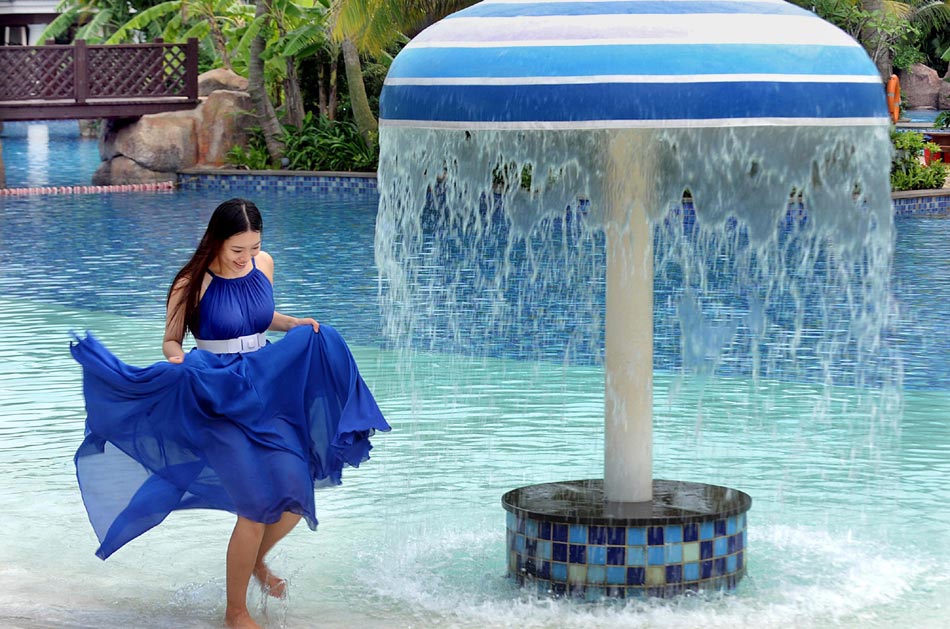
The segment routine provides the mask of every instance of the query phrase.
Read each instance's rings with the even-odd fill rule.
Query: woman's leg
[[[301,518],[298,514],[285,512],[279,521],[266,526],[256,558],[253,574],[261,583],[267,593],[281,599],[286,593],[286,582],[272,573],[267,566],[264,560],[267,553],[294,528]]]
[[[225,619],[225,624],[229,627],[240,629],[259,629],[259,625],[253,620],[247,608],[247,588],[253,572],[267,525],[238,516],[227,550],[226,579],[227,605]]]

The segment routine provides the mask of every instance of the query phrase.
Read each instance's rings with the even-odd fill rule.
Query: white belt
[[[266,337],[265,333],[258,333],[235,338],[223,340],[211,340],[195,339],[198,348],[204,350],[219,354],[246,353],[256,351],[266,345]]]

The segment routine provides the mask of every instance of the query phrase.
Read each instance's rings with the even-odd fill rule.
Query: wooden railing
[[[198,102],[198,41],[191,38],[186,44],[166,43],[159,40],[152,43],[108,45],[90,45],[79,39],[72,45],[16,46],[0,46],[0,120],[66,118],[122,117],[192,107]]]

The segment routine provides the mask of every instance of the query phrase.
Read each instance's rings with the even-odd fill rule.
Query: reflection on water
[[[317,493],[319,531],[299,529],[281,547],[273,565],[291,579],[291,598],[266,604],[267,627],[695,627],[939,627],[945,625],[950,547],[950,438],[947,369],[904,393],[902,408],[881,410],[888,417],[869,417],[854,389],[824,391],[806,382],[751,381],[741,377],[708,377],[701,384],[670,370],[655,374],[655,476],[733,486],[750,494],[750,573],[733,596],[587,605],[537,599],[516,590],[505,578],[503,493],[520,485],[600,476],[603,456],[603,376],[599,367],[496,357],[466,358],[428,351],[402,361],[377,341],[376,275],[372,265],[372,203],[341,206],[335,198],[296,204],[265,196],[265,247],[278,259],[277,293],[281,309],[329,321],[352,340],[356,360],[394,430],[376,438],[371,461],[344,474],[344,486]],[[0,206],[0,479],[0,627],[217,627],[223,608],[223,562],[232,516],[203,511],[177,513],[104,563],[93,555],[96,544],[76,488],[72,457],[84,431],[80,373],[68,354],[69,330],[91,330],[128,363],[145,364],[161,359],[161,308],[166,283],[194,243],[214,201],[179,194],[116,196],[91,209],[69,198],[36,200]],[[945,221],[898,221],[897,290],[904,324],[896,328],[909,370],[928,370],[945,355],[950,270],[940,253],[950,231]],[[823,412],[815,417],[815,398],[821,398]]]
[[[80,138],[77,120],[56,121],[4,122],[1,135],[3,158],[6,169],[6,183],[8,187],[31,187],[91,185],[93,174],[101,162],[97,140],[93,138]],[[50,167],[51,156],[56,163],[55,169]],[[69,159],[61,159],[68,154]]]

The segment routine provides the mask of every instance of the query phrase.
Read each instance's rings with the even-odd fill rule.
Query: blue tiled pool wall
[[[892,200],[895,216],[912,217],[935,217],[950,216],[950,190],[945,194],[930,194],[896,195]]]
[[[507,533],[508,575],[527,588],[535,588],[539,595],[567,596],[593,601],[605,598],[669,597],[687,592],[733,590],[746,572],[747,526],[746,513],[682,523],[653,526],[602,526],[538,520],[521,511],[507,514]]]
[[[178,185],[183,190],[203,190],[232,191],[237,193],[268,192],[348,193],[353,194],[377,194],[377,178],[371,175],[363,176],[347,174],[294,174],[282,173],[278,175],[266,173],[234,173],[228,172],[196,173],[187,172],[178,174]]]
[[[344,192],[374,194],[378,193],[376,177],[371,174],[359,175],[345,173],[323,174],[304,173],[294,174],[283,172],[278,174],[262,172],[211,172],[205,173],[186,172],[179,173],[178,184],[182,190],[232,190],[238,192]],[[895,216],[950,216],[950,190],[939,193],[897,193],[892,200]],[[790,206],[789,218],[800,218],[804,212],[801,206]],[[687,204],[687,211],[692,207]]]

